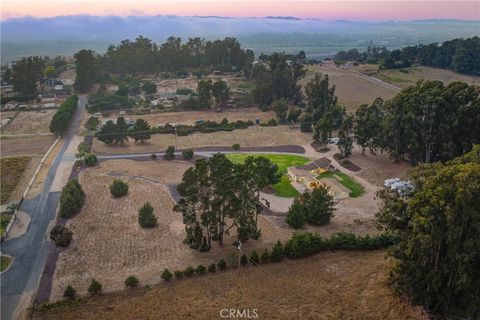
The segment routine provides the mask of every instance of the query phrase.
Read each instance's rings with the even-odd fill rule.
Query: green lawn
[[[328,178],[335,178],[344,186],[350,190],[350,197],[355,198],[360,196],[364,193],[364,189],[362,185],[361,185],[357,182],[350,176],[344,173],[340,172],[335,172],[327,171],[317,176],[317,179]]]
[[[281,173],[285,174],[288,167],[295,166],[299,166],[307,163],[312,160],[302,156],[282,154],[254,154],[234,153],[230,153],[225,155],[228,159],[235,163],[243,163],[248,156],[256,156],[254,157],[262,156],[270,160],[278,166]],[[277,195],[281,197],[296,197],[299,193],[291,184],[287,176],[283,175],[280,182],[273,186]]]
[[[3,272],[9,266],[11,262],[11,258],[6,256],[1,256],[0,259],[0,272]]]
[[[3,234],[10,221],[12,215],[11,214],[7,214],[3,213],[4,214],[0,214],[0,235],[4,235]]]

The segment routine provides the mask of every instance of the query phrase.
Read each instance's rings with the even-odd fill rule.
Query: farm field
[[[285,176],[288,167],[295,166],[300,166],[307,163],[311,161],[310,159],[301,156],[284,154],[245,154],[228,154],[226,155],[228,159],[235,163],[243,163],[248,156],[262,156],[270,160],[277,165],[280,172],[284,174],[281,179],[281,181],[272,186],[275,190],[275,194],[281,197],[294,197],[300,193],[291,185],[289,178]]]
[[[232,109],[228,109],[221,112],[215,112],[214,110],[204,111],[192,111],[166,112],[154,114],[140,115],[123,115],[127,118],[134,119],[142,118],[148,122],[152,128],[159,125],[159,124],[172,123],[193,125],[197,120],[212,121],[220,122],[222,119],[227,118],[229,122],[237,121],[238,120],[255,122],[255,118],[259,118],[261,122],[266,122],[271,119],[276,117],[275,112],[271,111],[265,112],[260,111],[258,108],[234,108]],[[111,119],[119,116],[118,114],[113,114],[105,118]]]
[[[8,201],[19,187],[23,185],[22,178],[29,165],[32,160],[32,158],[28,156],[20,156],[16,157],[0,158],[0,169],[1,201],[2,204]]]
[[[339,99],[339,103],[347,108],[348,111],[353,112],[362,104],[370,104],[375,98],[380,97],[386,100],[391,98],[397,94],[400,90],[391,87],[387,84],[383,84],[379,81],[371,80],[366,77],[351,70],[336,67],[334,64],[325,64],[321,65],[315,65],[307,66],[307,72],[305,77],[300,82],[304,87],[317,73],[328,74],[330,86],[335,85],[336,89],[335,92]]]
[[[311,133],[302,133],[298,128],[292,129],[287,126],[267,127],[253,126],[246,129],[240,129],[229,132],[200,133],[196,132],[187,136],[178,136],[175,140],[175,136],[171,134],[153,134],[151,139],[143,144],[131,141],[127,144],[123,146],[109,146],[95,139],[92,150],[98,155],[113,154],[123,154],[159,152],[165,151],[168,146],[177,146],[177,149],[196,148],[206,146],[224,146],[229,147],[238,142],[241,147],[280,146],[281,145],[305,145],[312,141]]]
[[[322,253],[309,258],[283,261],[277,264],[268,264],[261,267],[251,267],[205,275],[168,283],[162,283],[153,287],[130,290],[83,299],[78,303],[54,308],[43,313],[37,310],[32,319],[133,319],[158,319],[161,314],[161,319],[218,319],[220,310],[225,308],[258,309],[258,319],[342,319],[348,315],[348,319],[428,319],[419,308],[412,307],[397,297],[387,283],[391,261],[384,258],[385,251],[356,252],[344,251]],[[160,278],[162,266],[158,266],[155,270],[156,277]],[[143,280],[140,276],[140,283],[144,286]]]
[[[13,121],[6,125],[0,132],[4,135],[11,135],[34,134],[51,134],[49,130],[50,121],[57,110],[43,110],[41,111],[34,111],[18,112]],[[3,112],[2,117],[3,119]]]
[[[122,289],[124,278],[133,273],[140,277],[145,283],[153,284],[158,282],[158,271],[166,267],[171,269],[184,268],[190,265],[207,264],[225,257],[235,250],[229,244],[235,241],[236,235],[229,235],[223,248],[215,247],[208,253],[196,252],[183,243],[184,237],[184,228],[181,215],[173,211],[174,202],[167,188],[180,182],[183,173],[192,164],[180,161],[149,161],[137,162],[129,160],[104,161],[98,166],[81,172],[79,179],[87,195],[86,202],[81,212],[67,223],[74,235],[73,243],[60,255],[55,273],[52,292],[52,300],[60,299],[65,285],[71,284],[82,294],[86,293],[88,283],[92,277],[99,279],[107,291]],[[267,247],[271,247],[276,240],[289,238],[294,231],[280,229],[266,217],[259,216],[259,225],[262,230],[262,241],[250,241],[244,245],[245,250],[261,249]],[[155,209],[159,225],[151,230],[141,229],[138,224],[137,211],[148,200]],[[107,187],[115,177],[128,180],[130,190],[127,196],[113,200]]]
[[[366,75],[377,77],[376,78],[403,88],[414,85],[418,81],[426,79],[442,81],[446,84],[456,81],[462,81],[472,85],[480,85],[480,77],[476,76],[463,75],[452,71],[443,69],[421,66],[417,66],[408,68],[393,70],[379,70],[377,65],[366,64],[354,67],[351,68]]]

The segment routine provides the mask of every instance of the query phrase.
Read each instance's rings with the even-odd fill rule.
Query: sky
[[[391,0],[335,0],[317,0],[309,1],[281,0],[184,0],[177,1],[165,0],[2,0],[0,5],[1,11],[1,19],[29,16],[40,17],[48,17],[84,14],[105,16],[110,15],[118,15],[122,16],[139,15],[217,16],[236,17],[291,16],[301,18],[307,18],[329,20],[353,20],[368,21],[391,20],[442,19],[480,20],[480,0],[466,1],[445,1],[429,0],[421,1],[405,0],[401,1]]]

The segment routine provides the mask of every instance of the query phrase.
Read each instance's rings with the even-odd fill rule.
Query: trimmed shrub
[[[270,256],[270,260],[273,262],[279,262],[283,260],[284,256],[284,251],[282,243],[278,240],[272,249],[271,255]]]
[[[254,249],[250,255],[249,261],[254,265],[258,265],[260,262],[260,257],[258,253]]]
[[[110,192],[113,197],[116,198],[121,197],[127,194],[129,189],[128,183],[125,181],[118,179],[114,179],[114,180],[109,187]]]
[[[240,150],[240,144],[236,143],[234,144],[233,144],[231,148],[232,148],[232,150],[236,151]]]
[[[94,130],[96,130],[98,125],[100,124],[100,120],[95,116],[90,116],[85,125],[85,129],[86,128],[91,131]]]
[[[264,249],[266,250],[262,253],[261,258],[261,262],[262,264],[269,263],[271,260],[271,255],[269,251],[267,250],[269,249]]]
[[[83,157],[84,164],[88,166],[93,166],[97,164],[98,162],[97,156],[93,153],[85,153]]]
[[[94,277],[91,281],[90,286],[89,284],[88,292],[92,294],[96,294],[101,292],[102,288],[102,286],[99,281],[97,281]]]
[[[72,286],[68,285],[64,290],[63,297],[74,300],[76,296],[76,291]]]
[[[193,158],[194,154],[193,150],[190,149],[182,151],[182,156],[184,160],[191,160]]]
[[[208,268],[208,272],[214,273],[215,271],[216,273],[216,265],[213,263],[209,265]]]
[[[131,288],[136,287],[138,286],[139,282],[139,281],[137,277],[133,275],[131,275],[126,278],[125,283],[126,286]]]
[[[177,279],[179,279],[183,278],[184,274],[185,273],[181,270],[177,270],[173,272],[175,273],[174,274]]]
[[[55,243],[57,247],[68,247],[73,237],[73,232],[68,229],[67,227],[60,225],[56,225],[51,229],[50,234],[50,239],[55,242]]]
[[[142,228],[152,228],[156,226],[157,224],[157,218],[154,213],[154,209],[149,202],[146,202],[139,210],[138,215],[138,219],[139,223]]]
[[[241,266],[246,266],[248,263],[248,258],[244,253],[240,258],[240,262]]]
[[[77,150],[76,157],[83,157],[86,153],[90,153],[91,151],[91,147],[88,143],[82,142],[78,145]]]
[[[204,274],[206,270],[205,266],[201,265],[199,265],[195,270],[196,273],[199,274]]]
[[[187,267],[184,271],[184,273],[183,271],[185,277],[190,277],[195,273],[195,269],[192,267]]]
[[[75,213],[79,212],[84,203],[85,199],[85,194],[81,187],[81,186],[77,179],[72,179],[64,186],[62,190],[62,194],[60,198],[60,213],[61,217],[66,219],[72,217]]]
[[[225,260],[221,259],[217,264],[218,268],[223,271],[227,269],[227,264]]]
[[[157,158],[158,158],[156,154],[151,154],[150,158],[151,156],[151,160],[157,160]]]
[[[169,146],[166,151],[164,155],[164,159],[167,160],[173,160],[175,157],[175,147],[173,146]]]
[[[166,268],[165,268],[161,275],[161,278],[167,281],[170,281],[172,277],[172,273]]]

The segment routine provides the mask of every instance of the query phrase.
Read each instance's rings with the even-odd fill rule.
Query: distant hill
[[[239,39],[245,47],[253,49],[256,53],[277,51],[296,52],[304,49],[309,56],[333,55],[336,51],[351,48],[365,48],[369,45],[385,45],[391,49],[422,43],[441,42],[454,38],[478,35],[479,21],[442,20],[365,22],[353,21],[333,21],[300,19],[293,17],[237,18],[219,17],[137,16],[104,16],[74,15],[49,18],[38,18],[28,17],[7,19],[0,22],[1,30],[1,46],[2,62],[7,62],[27,55],[70,55],[82,48],[89,48],[103,53],[108,45],[128,38],[133,39],[140,34],[158,42],[164,41],[168,36],[193,37],[202,37],[209,39],[231,36]]]

